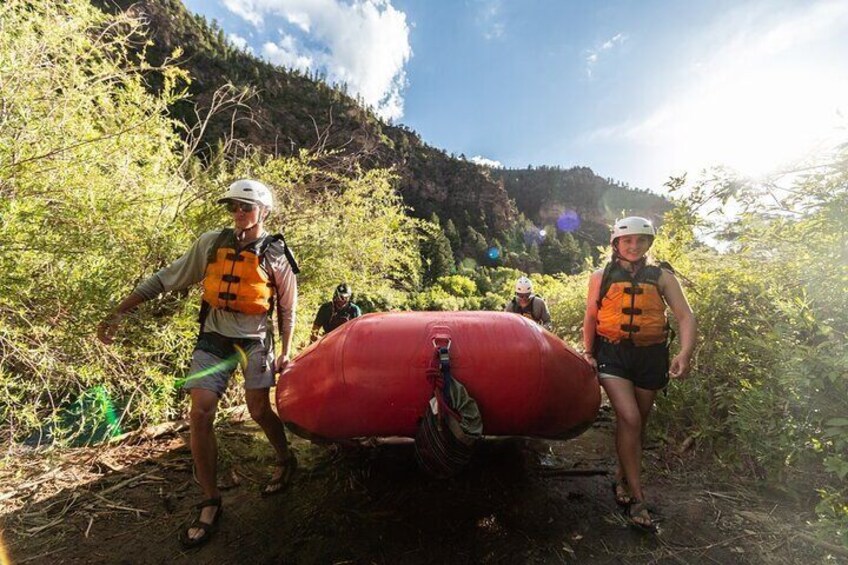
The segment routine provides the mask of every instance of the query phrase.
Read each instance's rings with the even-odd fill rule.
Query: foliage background
[[[6,445],[88,441],[179,416],[185,407],[175,383],[185,369],[196,331],[197,291],[165,296],[144,306],[126,322],[117,346],[105,348],[94,339],[95,324],[140,280],[177,257],[201,233],[228,221],[214,201],[222,186],[241,176],[259,177],[272,187],[280,204],[268,227],[283,231],[303,264],[296,345],[306,342],[312,314],[341,279],[350,282],[363,309],[502,309],[519,274],[529,273],[551,309],[555,332],[572,344],[578,344],[588,275],[602,264],[609,250],[591,248],[550,224],[546,241],[527,242],[526,227],[546,219],[517,217],[496,241],[475,230],[488,219],[443,218],[430,211],[429,220],[413,219],[398,190],[398,170],[365,165],[327,147],[280,157],[230,139],[198,149],[196,126],[172,111],[185,106],[192,77],[172,64],[153,69],[145,61],[146,36],[139,20],[127,14],[107,15],[81,0],[45,4],[11,0],[0,5],[0,346],[0,432]],[[848,246],[848,148],[814,156],[790,174],[755,182],[722,171],[702,181],[672,180],[670,188],[679,200],[667,214],[652,253],[675,265],[699,321],[700,334],[693,375],[660,398],[652,432],[670,442],[694,441],[696,454],[711,467],[817,496],[819,518],[848,544],[848,407]],[[542,179],[562,177],[544,169],[524,179],[529,189],[521,193],[521,175],[501,180],[542,210],[554,192]],[[238,106],[238,88],[227,93]]]

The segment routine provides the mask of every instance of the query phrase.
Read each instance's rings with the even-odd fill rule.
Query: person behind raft
[[[549,330],[551,329],[551,317],[546,302],[541,297],[537,296],[533,293],[533,285],[529,278],[522,276],[517,281],[515,287],[515,295],[505,306],[504,311],[518,314],[528,318],[534,321],[543,327]]]
[[[349,285],[345,283],[341,283],[335,289],[332,300],[325,303],[320,306],[313,323],[310,341],[311,343],[317,340],[321,331],[327,334],[345,323],[361,315],[361,309],[351,301],[352,294]]]
[[[669,378],[684,378],[689,372],[696,336],[696,321],[678,280],[667,264],[657,265],[647,259],[646,255],[655,238],[655,230],[650,221],[640,217],[628,217],[614,223],[611,236],[613,258],[606,267],[595,272],[590,277],[583,331],[586,360],[597,369],[599,378],[616,414],[616,447],[618,458],[618,470],[612,486],[617,504],[628,508],[632,526],[649,531],[655,531],[655,525],[645,498],[641,481],[641,463],[644,433],[657,391],[666,387]],[[670,307],[680,326],[681,351],[669,362],[668,340],[669,332],[666,314],[666,304]]]
[[[183,256],[140,283],[98,327],[98,338],[105,344],[112,343],[122,318],[136,306],[165,292],[183,289],[202,281],[201,331],[193,353],[189,377],[182,386],[190,392],[190,443],[196,474],[205,499],[197,505],[200,512],[198,519],[180,537],[187,548],[208,542],[222,513],[221,495],[216,482],[217,445],[213,426],[217,404],[238,364],[242,365],[246,401],[251,417],[260,425],[276,453],[277,466],[262,495],[278,494],[286,487],[298,463],[289,449],[283,425],[271,409],[268,390],[275,384],[275,374],[282,371],[289,361],[297,299],[297,284],[293,268],[294,260],[279,237],[268,235],[263,225],[273,207],[272,193],[265,185],[254,180],[240,180],[233,183],[219,201],[230,213],[235,228],[203,233]],[[279,356],[274,356],[272,312],[276,311],[281,348]]]

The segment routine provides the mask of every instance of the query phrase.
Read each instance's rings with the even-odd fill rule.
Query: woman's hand
[[[669,377],[676,379],[681,379],[687,377],[691,369],[690,362],[690,356],[680,353],[672,359],[669,370]]]
[[[582,355],[585,361],[587,361],[592,367],[595,372],[597,372],[597,362],[596,360],[590,352],[584,352]]]

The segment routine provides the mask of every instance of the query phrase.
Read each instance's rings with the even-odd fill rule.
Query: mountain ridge
[[[450,219],[464,239],[470,228],[491,241],[509,239],[509,233],[521,228],[522,216],[539,226],[552,222],[551,209],[575,209],[585,220],[582,233],[588,241],[603,240],[603,230],[615,214],[599,204],[610,191],[619,195],[626,188],[595,175],[589,168],[490,169],[424,143],[419,135],[403,125],[385,124],[374,112],[344,92],[346,88],[329,86],[319,78],[293,70],[281,69],[233,46],[217,23],[208,21],[202,16],[192,15],[179,0],[91,0],[93,5],[107,11],[128,10],[146,19],[151,43],[145,52],[149,63],[155,67],[165,63],[177,47],[184,53],[175,63],[188,71],[193,80],[189,88],[191,101],[208,108],[216,91],[226,84],[257,89],[257,97],[249,103],[253,119],[233,122],[226,112],[212,117],[203,135],[200,151],[213,147],[223,138],[230,135],[270,154],[291,154],[300,150],[323,146],[353,157],[364,167],[393,167],[399,176],[398,191],[414,217],[432,218],[434,214],[445,224]],[[668,204],[663,198],[643,192],[633,198],[641,209],[656,211],[657,220]],[[185,103],[173,109],[174,116],[190,124],[196,119],[193,105]],[[152,89],[158,87],[155,75],[150,81]],[[582,196],[575,200],[572,193]]]

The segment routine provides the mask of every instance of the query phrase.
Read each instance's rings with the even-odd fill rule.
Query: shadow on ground
[[[417,469],[411,447],[331,448],[294,440],[301,467],[288,491],[268,499],[259,496],[260,484],[269,475],[273,458],[257,427],[245,423],[220,429],[224,511],[219,530],[207,546],[184,552],[177,541],[179,533],[194,516],[199,494],[193,482],[190,455],[182,435],[137,446],[76,450],[76,459],[56,461],[56,470],[21,478],[15,490],[0,494],[4,538],[13,563],[374,563],[386,564],[453,563],[802,563],[827,559],[817,548],[793,538],[794,521],[802,519],[790,504],[758,497],[728,486],[714,488],[667,471],[669,452],[647,451],[646,464],[651,496],[663,521],[657,537],[632,530],[612,499],[609,483],[613,467],[611,422],[602,420],[580,437],[563,443],[511,439],[485,442],[463,475],[444,482],[426,477]]]

